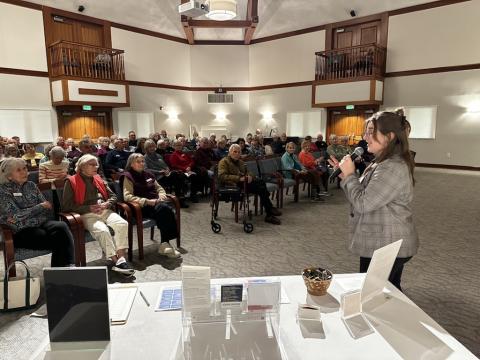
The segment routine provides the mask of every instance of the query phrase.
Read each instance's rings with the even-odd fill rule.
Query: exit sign
[[[353,110],[355,107],[355,105],[346,105],[346,110]]]
[[[92,110],[92,106],[90,105],[83,105],[82,108],[82,110],[86,111],[90,111]]]

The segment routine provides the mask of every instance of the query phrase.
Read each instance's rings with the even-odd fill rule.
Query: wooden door
[[[111,111],[95,112],[71,112],[58,110],[58,119],[59,135],[65,138],[72,138],[78,141],[80,139],[86,134],[90,135],[90,137],[95,139],[101,136],[111,136],[113,133],[113,126],[112,122]]]
[[[327,123],[327,139],[331,134],[335,134],[338,136],[349,136],[349,145],[355,145],[362,138],[365,128],[365,120],[371,116],[371,112],[365,113],[365,110],[356,110],[352,111],[340,110],[330,110]]]
[[[333,43],[333,49],[337,49],[346,48],[354,46],[375,43],[380,43],[380,29],[381,21],[374,21],[367,23],[333,29]]]
[[[78,22],[78,30],[79,38],[77,42],[81,43],[100,47],[104,47],[104,37],[103,26],[98,25],[96,24],[84,23]]]

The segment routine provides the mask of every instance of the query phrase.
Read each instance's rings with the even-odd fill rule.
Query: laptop
[[[79,267],[75,268],[44,268],[45,288],[51,350],[100,349],[104,349],[110,341],[110,321],[108,301],[108,294],[107,267]]]

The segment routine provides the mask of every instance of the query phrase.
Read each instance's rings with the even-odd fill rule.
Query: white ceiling
[[[259,22],[253,38],[258,38],[301,29],[350,19],[349,11],[354,9],[359,17],[424,3],[432,2],[435,0],[258,0],[258,8]],[[65,10],[75,12],[80,4],[86,6],[83,14],[94,17],[153,31],[175,36],[185,38],[177,8],[181,0],[28,0],[31,2]],[[243,40],[243,29],[215,29],[195,28],[195,40]],[[237,19],[245,19],[247,0],[237,0]]]

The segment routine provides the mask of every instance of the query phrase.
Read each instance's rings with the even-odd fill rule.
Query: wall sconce
[[[479,101],[475,101],[471,103],[467,106],[466,111],[468,113],[480,113],[480,99]]]
[[[167,112],[168,117],[167,120],[179,120],[178,117],[178,112],[174,110],[171,110]]]

